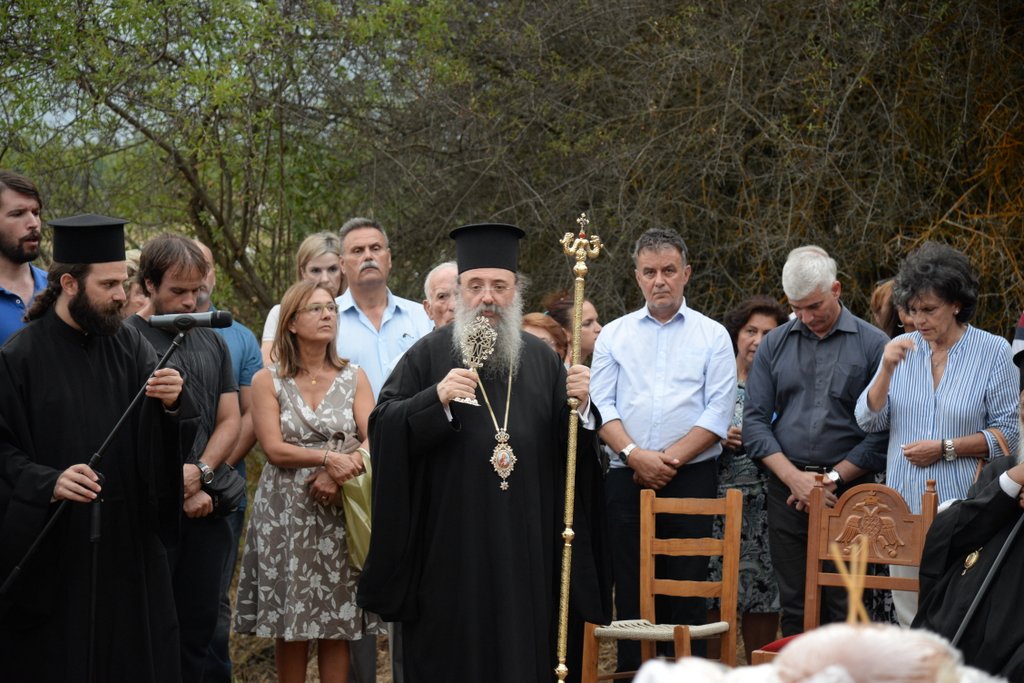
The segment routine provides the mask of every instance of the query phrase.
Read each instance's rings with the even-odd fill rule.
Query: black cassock
[[[1011,498],[1000,488],[998,476],[1015,465],[1012,458],[1002,457],[987,465],[965,499],[955,503],[938,515],[928,533],[922,558],[920,606],[912,627],[926,629],[952,639],[1010,531],[1022,513],[1016,498]],[[1019,534],[1010,548],[959,643],[966,664],[1013,681],[1024,681],[1024,581],[1021,577],[1024,566],[1024,534]],[[975,563],[969,567],[968,555],[980,549]]]
[[[370,552],[359,586],[359,605],[403,626],[406,683],[473,682],[485,681],[519,683],[554,680],[561,555],[568,410],[565,391],[565,370],[559,358],[541,341],[525,333],[520,367],[512,385],[508,430],[516,461],[505,491],[490,461],[496,442],[494,425],[479,389],[480,408],[451,402],[453,421],[448,421],[435,386],[454,367],[462,366],[452,347],[452,330],[450,325],[426,336],[407,352],[385,384],[369,423],[374,473],[374,515]],[[610,576],[604,524],[604,501],[595,433],[579,428],[571,603],[576,636],[580,618],[607,624],[610,607]],[[484,370],[484,385],[499,424],[503,424],[507,395],[507,375],[489,378]]]
[[[113,337],[91,337],[72,329],[51,310],[11,338],[0,351],[0,580],[7,577],[58,505],[49,501],[59,474],[72,464],[88,462],[156,365],[156,354],[138,332],[125,326]],[[114,439],[98,469],[106,476],[102,497],[102,532],[98,561],[95,681],[179,681],[178,631],[167,561],[161,538],[173,538],[181,502],[181,465],[177,455],[176,421],[166,416],[160,401],[146,398]],[[71,503],[34,558],[25,565],[7,600],[0,604],[0,679],[14,681],[86,681],[91,559],[88,504]]]

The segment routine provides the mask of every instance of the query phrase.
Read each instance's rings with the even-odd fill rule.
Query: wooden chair
[[[804,630],[808,631],[819,626],[822,586],[844,587],[840,573],[823,571],[823,564],[831,560],[829,545],[836,542],[845,558],[849,558],[858,536],[865,536],[868,542],[868,564],[919,566],[926,534],[936,514],[937,496],[934,480],[928,480],[922,498],[922,514],[912,514],[900,494],[892,488],[879,484],[864,484],[853,487],[844,493],[832,509],[824,505],[823,476],[819,475],[810,498],[804,614]],[[864,588],[919,591],[919,579],[870,575],[865,578]]]
[[[640,569],[640,607],[641,619],[616,621],[607,626],[585,625],[582,670],[582,683],[632,677],[632,673],[597,675],[597,662],[600,639],[641,640],[641,661],[654,658],[656,641],[674,641],[676,657],[690,656],[691,639],[720,639],[721,661],[730,666],[735,666],[737,641],[737,609],[742,511],[742,492],[730,489],[724,499],[657,498],[653,490],[641,490]],[[721,605],[721,621],[704,625],[655,624],[655,595],[690,597],[719,597]],[[722,556],[723,572],[721,581],[688,581],[660,579],[655,576],[655,559],[657,555],[680,556]],[[657,514],[718,515],[724,516],[724,538],[678,538],[660,539],[655,536]]]
[[[778,652],[760,649],[758,649],[751,652],[751,658],[750,665],[755,666],[765,664],[769,664],[778,656]]]

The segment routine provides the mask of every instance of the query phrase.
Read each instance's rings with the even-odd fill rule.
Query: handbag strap
[[[1010,455],[1010,451],[1008,443],[1004,435],[1000,429],[993,427],[983,430],[992,434],[992,435],[996,440],[1002,452],[1001,455]]]
[[[1001,453],[995,457],[1006,455],[1010,455],[1009,445],[1001,430],[993,427],[994,428],[988,428],[982,431],[991,433],[996,440]],[[981,473],[988,461],[986,457],[977,457],[978,460],[973,481],[975,484],[979,479]]]
[[[325,430],[314,424],[307,418],[306,413],[307,406],[294,381],[289,382],[281,379],[281,386],[283,390],[293,403],[293,412],[298,418],[315,436],[319,437],[321,443],[325,445],[332,443],[336,444],[335,448],[341,448],[348,435],[343,432],[333,432],[329,433]],[[341,377],[340,372],[335,381],[339,381]]]

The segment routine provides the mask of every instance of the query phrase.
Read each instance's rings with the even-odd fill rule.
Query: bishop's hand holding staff
[[[521,331],[523,282],[518,274],[518,244],[525,231],[510,225],[482,224],[455,229],[459,278],[455,321],[421,339],[404,355],[384,387],[370,422],[371,452],[374,458],[374,532],[358,595],[361,606],[403,624],[405,680],[410,683],[430,681],[549,681],[556,654],[557,594],[567,458],[568,396],[579,402],[584,422],[580,431],[575,504],[577,557],[572,573],[572,610],[581,620],[608,621],[610,607],[602,483],[595,431],[601,419],[589,401],[589,370],[580,366],[567,372],[560,358],[539,340]],[[467,369],[463,348],[479,316],[496,332],[493,351],[475,372]],[[478,395],[481,408],[456,401]]]

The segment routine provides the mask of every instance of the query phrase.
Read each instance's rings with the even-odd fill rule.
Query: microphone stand
[[[94,682],[94,660],[96,601],[96,588],[100,534],[100,495],[90,505],[92,506],[90,518],[90,543],[92,550],[92,569],[89,626],[89,648],[88,681]],[[0,597],[6,597],[17,580],[23,568],[35,555],[56,524],[71,501],[63,499],[33,543],[0,587]],[[144,397],[149,377],[142,386],[101,445],[92,455],[87,464],[92,469],[98,468],[109,446],[128,418],[133,413]],[[179,331],[154,369],[154,373],[158,370],[164,368],[170,358],[183,342],[192,326]],[[97,473],[102,484],[103,478],[102,474]]]

